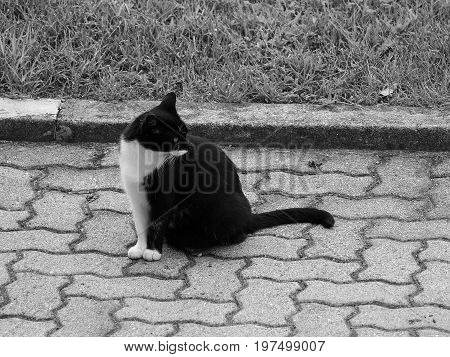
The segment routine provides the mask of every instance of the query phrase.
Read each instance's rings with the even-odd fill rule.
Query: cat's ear
[[[176,112],[175,103],[176,105],[176,96],[174,92],[170,92],[165,96],[159,106],[167,111]]]

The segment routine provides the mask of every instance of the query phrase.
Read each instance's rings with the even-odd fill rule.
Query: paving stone
[[[240,170],[250,171],[290,169],[300,172],[314,172],[314,168],[308,165],[308,158],[312,156],[308,154],[308,150],[296,149],[291,150],[283,149],[269,149],[264,147],[256,148],[250,148],[236,147],[236,148],[225,150],[225,151],[229,157],[238,168]]]
[[[351,326],[368,326],[389,329],[433,328],[450,329],[450,310],[433,306],[417,307],[390,308],[373,305],[365,305],[359,307],[360,313],[350,320]]]
[[[264,202],[257,207],[256,210],[259,213],[275,210],[282,209],[290,208],[294,208],[313,207],[315,202],[314,201],[314,197],[311,196],[306,198],[295,198],[274,194],[265,194],[261,195]]]
[[[118,145],[110,145],[112,146],[108,146],[104,149],[105,155],[100,162],[101,167],[102,166],[119,166],[119,149]]]
[[[294,303],[290,297],[299,287],[299,283],[289,282],[277,282],[260,279],[252,279],[247,281],[249,285],[235,295],[240,304],[241,308],[233,317],[233,322],[244,323],[258,323],[270,325],[281,325],[286,324],[286,318],[295,311]]]
[[[433,188],[429,191],[432,200],[434,204],[434,208],[431,209],[427,214],[427,216],[434,219],[441,218],[450,218],[450,176],[445,178],[439,178],[433,179]]]
[[[106,189],[122,189],[120,178],[120,173],[118,168],[87,169],[81,170],[72,168],[60,167],[54,167],[49,169],[49,175],[38,183],[43,187],[69,190],[76,191]]]
[[[37,176],[37,172],[33,172],[25,171],[9,167],[0,166],[0,209],[13,210],[23,210],[25,203],[34,197],[34,192],[31,186],[31,180]]]
[[[358,275],[358,279],[365,280],[384,280],[396,283],[412,283],[411,275],[420,269],[420,268],[413,256],[413,253],[418,251],[421,246],[420,242],[399,242],[386,239],[375,239],[370,242],[371,246],[362,252],[364,259],[369,266]]]
[[[417,295],[412,299],[419,304],[438,304],[450,307],[450,267],[449,263],[437,262],[425,262],[426,270],[423,271],[416,275],[420,285],[424,289]]]
[[[363,328],[358,328],[354,329],[359,337],[409,337],[409,335],[408,331],[387,331],[374,328],[366,327],[361,327]]]
[[[154,276],[164,278],[176,278],[181,276],[182,270],[189,262],[189,261],[184,252],[172,248],[166,245],[163,246],[163,251],[161,260],[149,262],[142,260],[143,259],[134,261],[131,265],[126,268],[126,275],[137,275]]]
[[[435,166],[431,169],[431,172],[432,176],[437,177],[450,176],[450,158],[447,153],[443,155],[447,155],[447,157],[443,157],[441,163]]]
[[[441,330],[427,329],[417,329],[417,332],[420,337],[450,337],[450,332],[440,331]]]
[[[296,295],[299,302],[321,302],[333,305],[344,305],[365,304],[375,302],[393,305],[408,305],[408,301],[407,296],[416,290],[415,285],[394,285],[381,282],[363,282],[344,284],[338,284],[330,282],[320,281],[310,281],[306,283],[307,287]]]
[[[263,180],[264,176],[262,173],[250,173],[244,174],[240,173],[239,176],[241,184],[242,187],[244,191],[253,191],[256,185],[262,180]]]
[[[68,295],[80,295],[93,296],[100,299],[119,299],[123,297],[143,297],[159,299],[169,299],[174,298],[174,292],[183,285],[183,280],[168,280],[156,279],[149,277],[132,277],[104,278],[88,275],[75,275],[73,283],[63,290]]]
[[[18,221],[24,220],[25,219],[29,216],[29,212],[27,211],[10,211],[0,210],[0,230],[8,230],[19,229],[20,227],[18,223]]]
[[[122,276],[122,268],[129,263],[129,259],[125,257],[111,257],[93,253],[67,254],[50,254],[32,251],[25,251],[23,259],[13,265],[13,270],[18,271],[31,270],[46,274],[57,275],[95,274],[114,277]]]
[[[85,218],[85,216],[82,210],[82,205],[85,201],[85,197],[81,195],[74,195],[53,191],[45,193],[43,197],[37,200],[33,203],[33,207],[37,215],[25,224],[28,227],[42,227],[59,230],[68,231],[76,231],[77,229],[76,224]]]
[[[83,226],[86,238],[75,246],[76,251],[98,251],[111,254],[127,255],[127,247],[136,241],[136,234],[132,227],[133,223],[130,215],[126,215],[113,212],[103,211],[99,212],[95,212],[92,218],[84,222]]]
[[[95,145],[84,143],[71,144],[53,143],[42,143],[4,142],[0,144],[0,163],[16,165],[22,167],[29,167],[49,165],[65,165],[77,167],[93,167],[92,161],[96,155]]]
[[[186,272],[190,286],[185,289],[181,292],[181,297],[192,298],[203,298],[219,302],[224,301],[233,301],[235,292],[241,288],[241,284],[238,279],[236,274],[237,270],[241,269],[245,264],[243,260],[230,260],[224,261],[209,257],[196,257],[194,266],[188,268]]]
[[[423,251],[419,253],[419,260],[423,261],[426,260],[442,260],[450,262],[450,242],[443,240],[427,240],[428,247]]]
[[[423,240],[441,238],[445,238],[450,239],[450,222],[445,220],[421,221],[405,222],[401,222],[389,219],[374,220],[374,226],[366,231],[366,237],[371,238],[390,238],[404,241],[415,240]]]
[[[156,337],[169,336],[175,332],[175,328],[170,324],[165,324],[157,325],[149,324],[137,321],[122,321],[120,330],[117,331],[110,336],[117,337]]]
[[[301,310],[293,316],[293,321],[296,327],[296,336],[310,336],[314,337],[325,336],[339,336],[344,337],[350,335],[350,331],[344,319],[349,316],[354,310],[352,307],[332,307],[325,305],[313,303],[301,304]]]
[[[0,285],[7,283],[10,279],[8,271],[6,266],[14,260],[16,259],[16,254],[14,253],[0,253]]]
[[[260,201],[259,197],[257,193],[253,191],[245,191],[243,192],[246,197],[249,201],[250,205],[252,206],[256,205]]]
[[[392,157],[385,163],[377,167],[377,171],[381,179],[381,183],[372,190],[372,193],[376,195],[394,195],[409,198],[416,198],[424,196],[431,183],[428,173],[428,169],[429,163],[427,159],[417,157],[417,155],[398,155],[393,157]]]
[[[0,247],[0,251],[11,251],[32,249],[49,251],[54,252],[70,252],[69,244],[80,237],[77,233],[73,233],[63,234],[51,232],[44,230],[21,230],[23,231],[0,232],[0,239],[1,243]]]
[[[369,222],[361,221],[349,221],[340,219],[336,219],[335,225],[333,229],[325,229],[320,226],[316,226],[308,231],[313,241],[313,245],[305,250],[304,253],[306,257],[328,257],[345,260],[352,259],[359,259],[355,252],[364,247],[365,244],[361,236],[361,230],[367,226]]]
[[[9,315],[20,315],[35,318],[52,318],[52,310],[58,307],[62,302],[59,293],[60,288],[69,281],[66,277],[62,277],[46,276],[27,272],[22,273],[16,273],[16,280],[9,284],[6,288],[10,301],[8,304],[0,308],[0,316]]]
[[[307,241],[304,239],[292,239],[280,238],[272,236],[263,236],[259,235],[257,236],[248,236],[244,242],[234,245],[222,247],[218,247],[208,250],[208,253],[211,253],[217,256],[233,258],[259,256],[265,256],[279,258],[285,258],[285,259],[298,257],[298,250],[307,245]]]
[[[262,183],[261,190],[265,192],[279,192],[291,194],[304,195],[324,194],[331,193],[353,196],[364,196],[367,189],[373,180],[372,177],[353,177],[341,174],[331,174],[305,175],[301,176],[284,172],[269,172],[269,180]]]
[[[376,153],[377,152],[354,150],[332,150],[328,151],[323,151],[321,155],[326,155],[323,165],[319,166],[322,172],[344,172],[353,175],[371,175],[369,168],[377,163],[379,159]]]
[[[110,210],[119,212],[124,213],[131,213],[130,205],[126,194],[118,192],[112,191],[97,191],[98,198],[88,204],[91,210]]]
[[[151,323],[168,322],[190,322],[195,321],[210,324],[223,324],[226,320],[226,315],[232,312],[237,306],[231,303],[215,303],[202,300],[193,299],[170,301],[153,301],[140,298],[126,298],[124,307],[115,314],[120,319],[131,319],[136,318],[147,321]]]
[[[352,281],[350,274],[360,268],[359,264],[355,262],[343,263],[338,263],[324,259],[285,261],[281,261],[268,258],[252,258],[252,265],[243,270],[242,275],[246,278],[252,278],[256,277],[274,279],[280,281],[295,281],[317,279],[325,279],[338,282],[345,282]]]
[[[220,326],[214,327],[191,323],[179,324],[179,331],[175,336],[179,337],[183,336],[184,337],[284,337],[288,336],[290,331],[288,327],[266,327],[249,324],[245,324],[225,326]]]
[[[56,326],[55,322],[51,321],[32,321],[19,318],[7,318],[3,319],[0,319],[0,337],[40,337],[44,336]]]
[[[426,206],[426,202],[421,200],[415,201],[413,202],[402,199],[390,197],[364,198],[359,200],[329,196],[325,196],[319,208],[324,209],[334,215],[342,218],[355,219],[383,218],[388,217],[407,220],[421,219],[421,215],[419,211],[424,209]]]
[[[55,332],[52,336],[72,336],[81,337],[104,336],[116,326],[111,318],[110,314],[119,308],[120,304],[118,300],[98,301],[89,299],[82,297],[67,297],[67,305],[58,311],[57,314],[62,324],[61,328]]]

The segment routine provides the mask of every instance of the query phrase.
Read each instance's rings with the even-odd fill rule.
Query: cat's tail
[[[253,233],[255,231],[280,225],[298,223],[304,223],[321,224],[324,228],[329,228],[333,227],[335,222],[333,216],[329,213],[325,211],[312,208],[291,208],[287,209],[276,210],[268,212],[256,214],[252,214],[249,224],[247,227],[247,233]]]

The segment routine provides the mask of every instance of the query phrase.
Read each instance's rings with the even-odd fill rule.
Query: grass
[[[255,0],[251,1],[223,0],[0,0],[0,96],[69,97],[113,100],[162,97],[167,91],[174,90],[185,100],[230,102],[299,103],[344,103],[371,105],[384,100],[392,104],[419,106],[438,106],[450,103],[450,0]],[[379,95],[382,90],[390,95]]]

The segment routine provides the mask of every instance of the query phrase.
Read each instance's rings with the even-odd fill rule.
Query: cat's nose
[[[172,140],[176,143],[180,140],[178,139],[180,138],[176,137]]]

